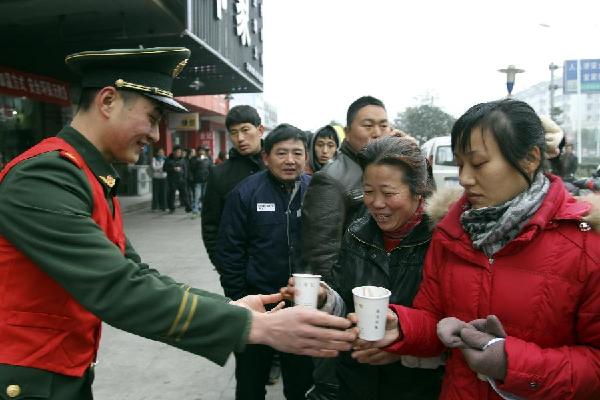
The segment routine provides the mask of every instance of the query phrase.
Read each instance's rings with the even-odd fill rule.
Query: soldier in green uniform
[[[181,71],[189,56],[189,50],[182,48],[155,48],[147,49],[92,51],[67,56],[67,64],[82,75],[82,94],[78,110],[72,122],[55,137],[44,141],[8,164],[0,174],[0,399],[92,399],[93,366],[99,344],[101,320],[126,331],[198,354],[223,366],[231,352],[242,350],[247,343],[265,344],[282,351],[315,356],[335,356],[338,351],[349,350],[355,337],[348,320],[297,307],[265,313],[265,304],[281,302],[280,295],[249,296],[236,301],[179,283],[144,264],[123,234],[119,205],[115,194],[119,179],[110,163],[114,161],[134,163],[145,146],[159,139],[158,125],[164,110],[186,111],[170,93],[173,79]]]

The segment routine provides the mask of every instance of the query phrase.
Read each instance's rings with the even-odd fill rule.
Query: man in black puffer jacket
[[[179,196],[186,212],[191,212],[191,208],[188,199],[188,188],[186,180],[187,172],[186,162],[182,156],[182,150],[180,146],[174,146],[173,151],[165,161],[163,169],[167,174],[168,191],[167,194],[167,204],[171,214],[175,211],[175,192],[179,190]]]
[[[190,186],[192,190],[191,196],[192,204],[192,218],[198,217],[198,210],[201,210],[205,191],[206,191],[206,183],[210,169],[212,165],[212,160],[207,155],[207,149],[199,145],[196,150],[196,156],[192,157],[189,162],[189,172]]]
[[[211,168],[208,176],[201,213],[202,238],[207,252],[213,265],[219,269],[215,258],[215,246],[226,196],[238,183],[247,177],[265,168],[261,158],[261,140],[264,130],[260,117],[254,108],[246,105],[240,105],[232,108],[227,115],[225,123],[234,147],[229,151],[229,159],[215,167]]]

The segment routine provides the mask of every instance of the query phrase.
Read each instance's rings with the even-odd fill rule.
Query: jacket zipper
[[[288,253],[288,262],[289,276],[292,276],[293,270],[292,266],[292,262],[293,252],[290,251],[291,241],[291,237],[290,216],[291,212],[290,209],[292,203],[300,187],[300,182],[296,181],[292,192],[290,196],[290,200],[288,202],[286,212],[285,211],[286,217],[286,230]]]

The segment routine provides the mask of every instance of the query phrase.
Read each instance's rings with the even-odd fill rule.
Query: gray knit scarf
[[[473,243],[473,248],[483,251],[487,257],[491,257],[517,236],[522,229],[539,208],[550,187],[550,183],[547,177],[540,171],[530,187],[513,198],[497,206],[465,210],[461,216],[460,220],[465,230],[470,236]]]

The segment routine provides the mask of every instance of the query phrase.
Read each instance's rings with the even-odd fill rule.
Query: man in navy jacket
[[[226,295],[234,300],[249,294],[274,293],[287,284],[288,279],[299,267],[300,257],[299,250],[301,205],[310,177],[303,172],[307,157],[307,144],[305,134],[299,129],[286,123],[275,128],[265,140],[263,158],[267,170],[250,176],[238,184],[229,194],[225,203],[216,246],[216,256],[221,269],[221,282]],[[260,345],[248,345],[243,353],[236,353],[236,400],[264,399],[266,382],[275,349]],[[304,399],[304,394],[312,385],[312,362],[309,357],[280,353],[285,399]]]

